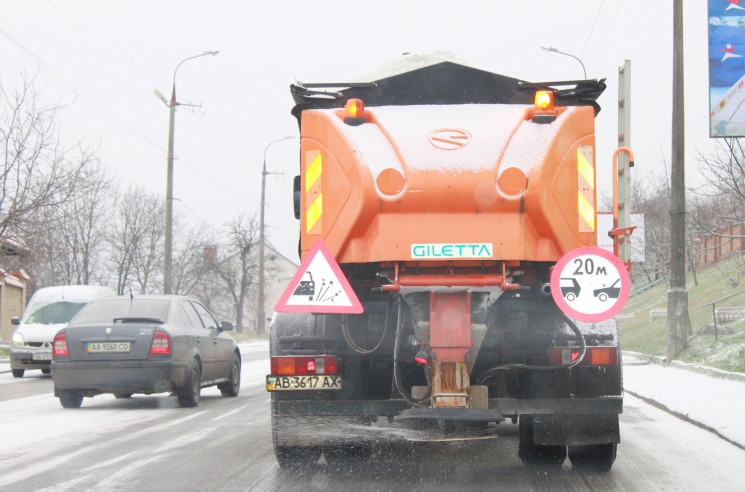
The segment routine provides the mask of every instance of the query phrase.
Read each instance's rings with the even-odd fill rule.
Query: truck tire
[[[574,467],[581,468],[586,468],[605,472],[610,471],[615,460],[617,449],[617,444],[607,444],[572,446],[568,447],[568,454],[570,461]]]
[[[298,427],[303,425],[301,419],[294,419],[291,417],[277,415],[278,405],[274,394],[272,394],[271,409],[271,417],[272,439],[275,457],[281,469],[295,470],[311,468],[316,464],[322,453],[322,446],[319,444],[292,445],[292,434]]]
[[[360,464],[368,460],[372,453],[372,446],[370,442],[356,442],[343,444],[323,445],[323,454],[329,466],[341,468]]]
[[[520,415],[519,420],[519,447],[518,454],[521,461],[527,465],[546,465],[561,466],[567,455],[567,447],[559,445],[538,445],[534,444],[533,433],[533,421],[531,416]]]

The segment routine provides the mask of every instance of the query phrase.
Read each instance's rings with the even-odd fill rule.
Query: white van
[[[29,302],[22,319],[13,318],[12,323],[18,326],[12,336],[10,355],[10,363],[13,377],[21,378],[27,369],[40,369],[45,375],[51,372],[52,348],[53,339],[57,332],[65,326],[85,304],[96,298],[117,295],[110,287],[79,285],[44,287],[36,291]]]

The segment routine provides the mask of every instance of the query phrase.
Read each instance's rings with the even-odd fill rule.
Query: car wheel
[[[117,399],[128,399],[132,397],[132,393],[114,393],[114,397]]]
[[[617,449],[617,444],[611,444],[588,445],[582,446],[570,446],[568,450],[568,455],[573,467],[586,468],[599,471],[610,471],[615,460]]]
[[[218,387],[223,397],[236,397],[238,394],[240,389],[241,371],[241,362],[238,354],[234,354],[229,375],[229,382],[218,385]]]
[[[560,466],[564,461],[567,455],[567,447],[559,445],[538,445],[534,444],[533,433],[533,421],[531,416],[520,416],[519,421],[519,458],[525,464],[532,465],[536,464],[541,465],[547,465]]]
[[[65,408],[78,408],[82,405],[83,396],[81,392],[73,391],[63,391],[58,393],[58,396],[61,406]]]
[[[40,369],[42,370],[40,371],[44,374],[49,374],[51,373],[51,369],[49,368]]]
[[[16,378],[22,378],[24,374],[25,370],[26,369],[12,369],[11,372],[12,372],[12,376]]]
[[[608,295],[604,293],[601,293],[598,297],[601,302],[605,302],[608,298]]]
[[[201,384],[201,371],[198,362],[193,359],[189,366],[187,379],[184,386],[178,390],[177,394],[179,403],[181,407],[193,407],[197,406],[200,400]]]
[[[570,302],[574,300],[576,297],[574,293],[568,293],[566,296],[566,300]]]

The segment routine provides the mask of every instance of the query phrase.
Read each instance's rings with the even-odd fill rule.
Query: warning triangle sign
[[[318,238],[298,269],[276,305],[275,312],[343,313],[358,314],[363,312],[363,307],[337,262],[322,239]]]

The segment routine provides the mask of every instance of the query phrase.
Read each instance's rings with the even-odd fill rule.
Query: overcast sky
[[[574,58],[540,50],[546,44],[582,58],[589,78],[608,78],[608,88],[598,101],[603,109],[596,120],[599,187],[609,188],[611,157],[617,142],[618,67],[628,58],[632,61],[632,144],[639,172],[660,168],[663,159],[669,160],[671,142],[672,0],[582,0],[374,1],[331,0],[266,2],[210,1],[0,0],[0,80],[7,89],[16,86],[22,73],[35,74],[45,100],[70,104],[58,118],[63,140],[70,145],[80,140],[93,148],[125,188],[130,182],[165,197],[168,109],[154,94],[155,88],[169,98],[175,66],[182,60],[211,48],[221,53],[188,61],[179,68],[176,84],[178,102],[201,104],[201,108],[180,107],[176,114],[174,191],[176,212],[187,220],[218,227],[242,213],[258,214],[262,157],[269,142],[298,132],[288,87],[294,80],[322,82],[347,80],[385,60],[410,52],[444,49],[480,68],[529,81],[578,79],[584,74]],[[696,154],[713,146],[708,136],[707,1],[685,0],[687,180],[696,182]],[[298,144],[290,140],[271,145],[267,154],[268,171],[285,174],[267,176],[267,215],[268,239],[290,258],[296,260],[298,222],[292,216],[291,182],[298,169]]]

